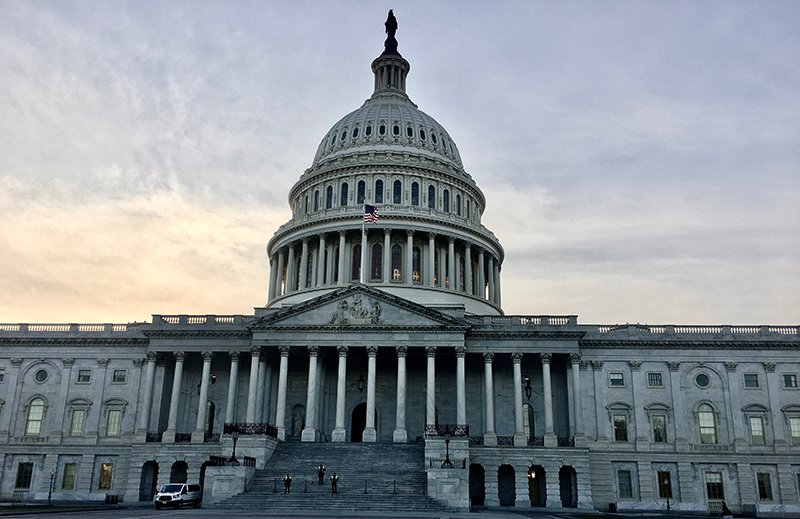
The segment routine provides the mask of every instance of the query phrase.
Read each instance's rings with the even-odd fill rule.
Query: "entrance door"
[[[151,460],[144,463],[142,467],[139,495],[139,501],[151,501],[156,492],[157,488],[158,465],[156,461]]]
[[[516,498],[515,485],[515,471],[512,465],[501,465],[498,469],[497,477],[498,479],[498,498],[501,506],[514,506]]]
[[[483,466],[479,464],[471,464],[469,470],[469,490],[471,506],[484,506],[485,502],[485,471]]]
[[[546,474],[544,468],[541,466],[535,465],[528,468],[528,483],[529,497],[531,502],[531,506],[536,507],[541,507],[546,506]]]
[[[573,467],[569,466],[562,466],[559,472],[559,484],[562,507],[571,508],[577,508],[577,482],[576,473]]]
[[[363,432],[366,426],[366,402],[359,403],[361,404],[356,405],[352,412],[351,421],[351,442],[362,442],[363,438]]]

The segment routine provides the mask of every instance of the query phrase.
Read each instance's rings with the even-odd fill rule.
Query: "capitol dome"
[[[483,193],[464,168],[457,146],[444,127],[414,104],[406,93],[406,80],[411,65],[397,52],[397,42],[392,31],[384,44],[384,51],[371,65],[375,80],[373,93],[362,106],[337,121],[321,140],[312,163],[288,193],[293,218],[278,229],[266,248],[271,267],[268,307],[290,306],[353,283],[363,283],[431,307],[463,308],[465,314],[500,314],[500,269],[504,254],[498,239],[480,223],[486,202]],[[378,221],[364,224],[365,206],[377,208]]]

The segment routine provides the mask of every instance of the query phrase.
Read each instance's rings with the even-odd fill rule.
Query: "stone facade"
[[[800,515],[800,326],[580,325],[576,316],[510,316],[502,313],[500,275],[504,253],[497,238],[479,222],[486,203],[483,194],[463,168],[458,150],[445,129],[411,102],[404,90],[410,66],[393,44],[372,64],[376,91],[364,105],[335,124],[322,141],[312,164],[289,193],[293,219],[278,230],[268,246],[271,270],[268,304],[249,315],[155,315],[148,324],[0,324],[0,496],[5,499],[58,500],[149,500],[156,486],[171,481],[208,481],[207,496],[213,502],[242,490],[253,471],[268,466],[271,454],[284,441],[389,443],[424,442],[429,494],[456,509],[472,505],[637,510],[716,511],[724,500],[732,510]],[[362,223],[365,202],[379,208],[378,222]],[[235,445],[242,469],[219,465],[232,454]]]

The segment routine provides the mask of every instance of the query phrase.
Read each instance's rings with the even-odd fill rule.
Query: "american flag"
[[[364,223],[377,223],[378,219],[378,207],[370,205],[365,205],[364,214]]]

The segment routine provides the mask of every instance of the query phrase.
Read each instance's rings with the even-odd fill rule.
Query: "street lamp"
[[[449,457],[449,445],[451,436],[451,432],[449,427],[445,427],[444,436],[446,447],[446,458],[442,464],[442,468],[452,468],[453,464]]]
[[[239,435],[239,431],[235,429],[232,433],[233,444],[233,448],[231,457],[228,459],[228,463],[236,464],[238,465],[239,463],[237,458],[236,457],[236,446],[238,439]]]
[[[670,507],[671,485],[670,478],[668,474],[669,473],[665,473],[663,478],[662,483],[665,489],[666,499],[666,504],[667,514],[670,514]]]
[[[366,380],[364,379],[363,372],[362,375],[361,373],[357,382],[357,387],[360,393],[363,393],[366,387]]]
[[[525,385],[523,388],[527,399],[530,400],[532,394],[531,379],[527,374],[524,378]]]
[[[51,502],[52,494],[55,478],[55,469],[51,471],[50,476],[50,480],[48,496],[48,506],[51,506]]]

